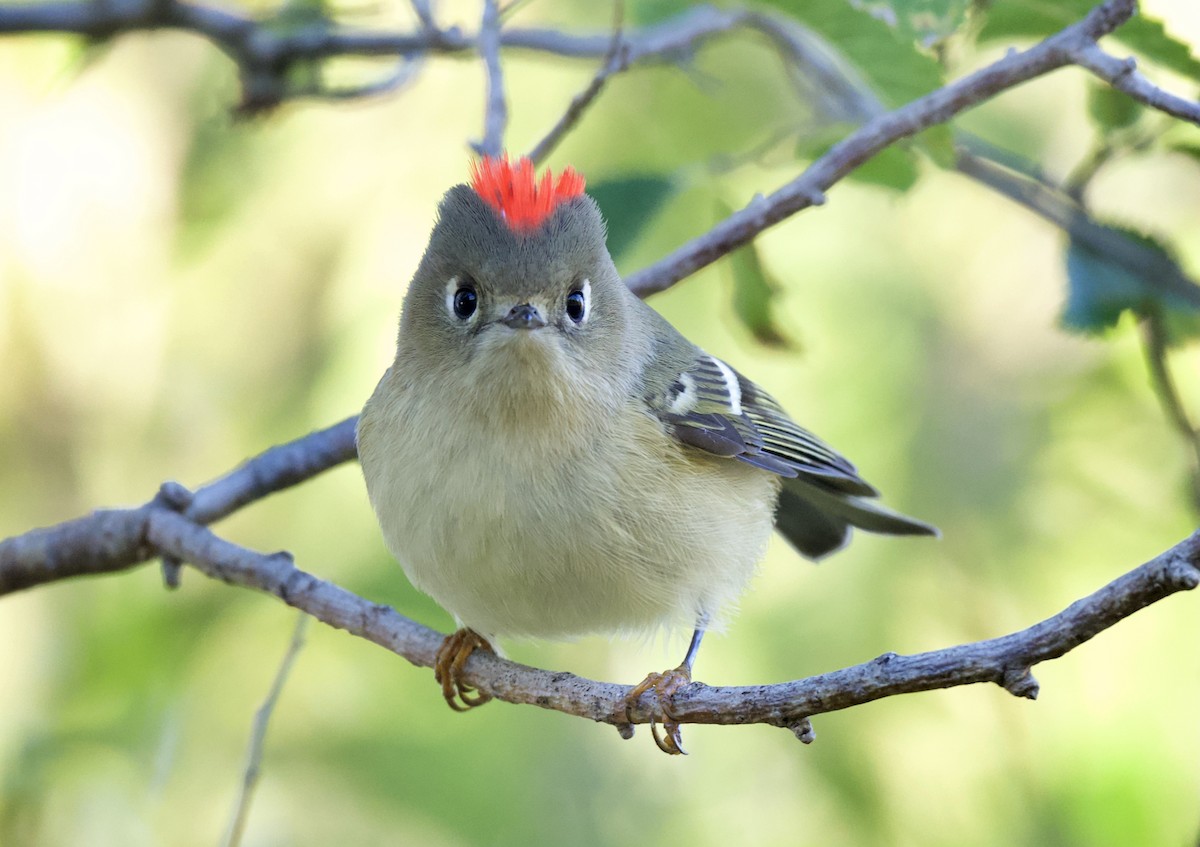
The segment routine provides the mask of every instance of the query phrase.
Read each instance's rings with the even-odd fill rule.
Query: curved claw
[[[674,669],[659,673],[651,673],[640,683],[631,690],[625,701],[626,716],[632,723],[631,714],[632,708],[644,693],[652,689],[656,693],[658,713],[652,714],[650,722],[651,734],[658,748],[669,755],[687,755],[686,750],[682,748],[680,725],[671,710],[671,700],[680,687],[692,683],[690,668],[685,663]],[[657,729],[661,718],[663,734]]]
[[[435,678],[441,685],[444,698],[449,706],[456,711],[463,712],[492,700],[492,695],[474,688],[462,679],[463,670],[468,659],[478,649],[494,652],[492,646],[485,638],[469,628],[462,628],[446,637],[438,651],[435,662]]]

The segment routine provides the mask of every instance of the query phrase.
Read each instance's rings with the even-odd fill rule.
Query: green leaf
[[[988,5],[986,22],[978,36],[980,42],[1018,38],[1044,38],[1083,18],[1096,5],[1093,0],[994,0]],[[1168,34],[1160,21],[1139,14],[1115,31],[1111,37],[1164,67],[1200,83],[1200,63],[1187,45]]]
[[[1073,240],[1067,250],[1068,297],[1061,321],[1066,328],[1089,334],[1097,334],[1114,327],[1126,310],[1144,308],[1147,297],[1141,280],[1124,268],[1111,263],[1103,256]]]
[[[606,222],[608,248],[615,261],[631,247],[645,227],[675,191],[676,182],[659,174],[631,176],[606,180],[590,185],[587,192],[597,203]]]
[[[1103,84],[1094,83],[1089,86],[1088,97],[1088,108],[1089,114],[1098,127],[1105,131],[1124,129],[1135,123],[1145,110],[1140,103],[1122,92]]]
[[[750,331],[757,341],[767,346],[779,348],[792,348],[797,345],[779,328],[774,315],[774,307],[779,293],[782,289],[778,282],[764,270],[755,242],[751,242],[728,255],[728,260],[733,279],[733,307],[735,316]],[[717,212],[720,218],[727,218],[734,210],[722,202],[718,202]]]
[[[1193,54],[1190,47],[1167,33],[1163,24],[1157,20],[1140,14],[1113,33],[1113,37],[1131,49],[1140,53],[1165,68],[1171,70],[1196,82],[1200,82],[1200,61]]]
[[[884,20],[892,21],[905,36],[925,46],[932,46],[957,31],[965,21],[970,4],[970,0],[874,0],[861,5],[879,17],[884,15]]]
[[[906,103],[939,87],[943,80],[942,69],[934,59],[917,48],[911,37],[845,0],[771,0],[771,5],[796,19],[838,49],[864,76],[883,102],[892,107]]]
[[[774,302],[780,290],[778,284],[765,273],[756,246],[753,242],[731,253],[729,259],[734,281],[733,307],[735,315],[751,332],[759,342],[771,347],[786,348],[794,346],[790,339],[779,330],[774,317]]]
[[[856,181],[884,187],[903,192],[914,186],[919,174],[916,158],[912,151],[905,144],[894,144],[884,149],[852,171],[847,178]],[[797,157],[813,160],[817,159],[855,128],[845,123],[825,127],[819,132],[803,137],[797,148]],[[935,141],[938,136],[931,136]]]
[[[1068,295],[1062,318],[1063,325],[1068,329],[1091,334],[1101,333],[1115,326],[1126,310],[1138,316],[1157,314],[1163,315],[1168,333],[1168,342],[1174,344],[1200,335],[1200,307],[1194,299],[1164,285],[1163,267],[1175,268],[1182,283],[1195,285],[1182,276],[1168,248],[1145,234],[1114,227],[1105,227],[1113,236],[1128,239],[1151,251],[1152,260],[1134,267],[1073,236],[1067,250]]]
[[[954,169],[957,162],[957,152],[954,132],[948,124],[939,124],[928,128],[914,137],[919,149],[926,153],[934,164],[944,169]]]

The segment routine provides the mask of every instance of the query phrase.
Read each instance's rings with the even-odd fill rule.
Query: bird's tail
[[[940,536],[939,531],[933,526],[891,510],[869,497],[853,495],[833,490],[826,486],[802,477],[784,480],[776,516],[776,528],[802,555],[817,561],[848,543],[851,526],[880,534]]]

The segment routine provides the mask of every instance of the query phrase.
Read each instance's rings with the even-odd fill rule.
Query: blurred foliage
[[[639,235],[646,231],[647,226],[676,188],[675,183],[665,175],[652,175],[643,176],[629,176],[601,181],[587,186],[588,194],[595,200],[600,209],[606,224],[607,244],[614,261],[620,262]]]
[[[1194,338],[1200,328],[1200,310],[1193,301],[1185,300],[1177,293],[1162,288],[1156,273],[1161,267],[1157,264],[1134,268],[1120,263],[1073,237],[1069,244],[1066,257],[1068,284],[1068,295],[1063,314],[1063,323],[1066,328],[1089,333],[1097,333],[1116,327],[1121,317],[1128,312],[1137,317],[1162,316],[1170,330],[1168,340],[1177,345]],[[1174,258],[1159,242],[1148,236],[1125,229],[1107,228],[1112,235],[1131,240],[1152,252],[1164,264],[1174,264]]]
[[[892,26],[869,11],[839,0],[769,0],[769,5],[793,17],[828,42],[837,46],[838,51],[863,74],[870,86],[885,104],[892,107],[901,105],[939,87],[943,81],[941,68],[934,59],[919,48],[912,38],[912,33]]]
[[[1014,37],[1042,38],[1052,34],[1082,17],[1096,5],[1090,0],[984,0],[982,5],[987,9],[986,21],[979,35],[981,41],[1008,40]],[[1151,14],[1141,13],[1111,35],[1113,39],[1142,54],[1157,65],[1200,82],[1200,62],[1195,55],[1194,46],[1172,36],[1161,21]]]
[[[732,313],[751,333],[756,340],[765,346],[784,348],[791,347],[792,343],[777,321],[775,313],[783,288],[763,266],[757,245],[753,242],[729,254],[727,261],[733,280]],[[727,204],[719,203],[716,210],[718,214],[717,220],[724,219],[735,211]]]
[[[390,359],[400,301],[445,188],[462,179],[483,110],[482,72],[473,58],[431,59],[400,95],[345,105],[293,103],[257,120],[232,120],[238,76],[222,54],[193,36],[161,32],[121,37],[79,68],[79,42],[51,36],[6,39],[0,72],[0,536],[148,497],[165,477],[196,485],[270,445],[339,419],[360,406]],[[883,189],[859,178],[835,186],[827,203],[767,232],[751,247],[652,301],[690,338],[741,369],[857,463],[894,506],[939,524],[941,542],[861,537],[829,563],[811,568],[777,543],[726,635],[705,641],[697,676],[716,685],[794,679],[895,651],[908,653],[1001,634],[1042,619],[1190,532],[1186,448],[1174,438],[1150,387],[1133,315],[1114,312],[1102,340],[1059,329],[1065,291],[1094,318],[1111,273],[1092,256],[1068,274],[1068,239],[1032,214],[922,157],[948,164],[949,131],[887,154]],[[650,742],[545,711],[494,704],[465,716],[446,710],[431,675],[345,634],[314,626],[273,717],[246,844],[513,844],[1115,845],[1192,843],[1200,826],[1200,656],[1195,649],[1195,597],[1178,597],[1140,614],[1037,673],[1044,687],[1036,705],[983,686],[898,698],[815,719],[818,741],[807,748],[776,728],[686,728],[689,759],[668,760]],[[154,568],[61,584],[0,600],[0,845],[213,845],[224,829],[239,785],[250,724],[286,648],[294,613],[278,602],[185,573],[181,590],[165,593]],[[601,197],[623,272],[645,266],[711,226],[714,201],[736,208],[792,179],[811,154],[796,138],[841,136],[795,88],[761,40],[714,40],[682,65],[641,68],[615,79],[551,163],[576,165]],[[1080,15],[1084,2],[997,2],[981,25],[986,47],[976,50],[955,2],[781,2],[772,3],[837,44],[884,103],[901,103],[979,65],[1014,38],[1033,38]],[[291,549],[302,567],[433,626],[450,627],[449,616],[410,587],[383,548],[356,467],[346,467],[231,516],[218,531],[258,550]],[[1151,231],[1193,276],[1200,265],[1199,137],[1175,127],[1106,161],[1086,183],[1089,210]],[[1119,104],[1098,105],[1080,73],[1051,75],[971,111],[957,126],[1014,149],[1052,174],[1069,173],[1105,133],[1125,127]],[[511,150],[529,149],[595,72],[589,63],[506,54]],[[677,661],[687,634],[657,641],[505,644],[516,660],[629,683]],[[1186,47],[1200,41],[1200,12],[1192,2],[1162,0],[1121,36],[1154,64],[1196,78]],[[607,30],[609,7],[576,2],[523,4],[510,24]],[[407,6],[294,5],[370,26],[411,26]],[[1185,403],[1200,409],[1200,352],[1191,344],[1170,354]],[[686,3],[630,2],[629,21],[661,20]],[[438,5],[439,21],[475,27],[476,3]],[[944,69],[926,50],[931,38],[957,40]],[[803,352],[770,344],[774,333],[804,339]]]
[[[1088,92],[1088,113],[1097,126],[1108,132],[1125,129],[1137,122],[1145,114],[1146,108],[1140,103],[1122,92],[1098,82],[1090,86]]]

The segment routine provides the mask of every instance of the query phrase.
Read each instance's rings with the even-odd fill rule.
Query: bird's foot
[[[446,637],[438,651],[435,662],[435,678],[441,685],[444,698],[451,708],[461,712],[484,704],[492,699],[492,695],[478,690],[466,683],[461,676],[467,659],[478,649],[494,652],[492,645],[481,635],[469,628],[463,628]]]
[[[625,702],[627,718],[640,697],[649,690],[654,690],[657,700],[657,712],[652,714],[650,724],[652,736],[659,749],[670,755],[687,755],[681,744],[680,726],[671,711],[672,700],[676,692],[682,687],[692,683],[690,667],[685,663],[674,669],[659,673],[652,673],[630,691]],[[664,730],[661,736],[658,727],[659,719]]]

